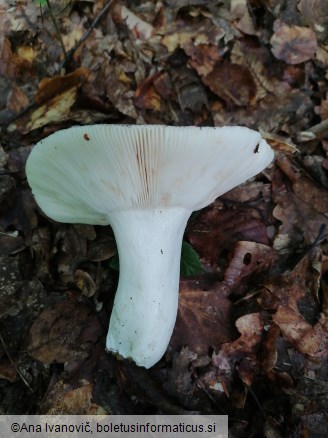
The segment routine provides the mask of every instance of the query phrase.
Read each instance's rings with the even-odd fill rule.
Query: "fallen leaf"
[[[16,380],[17,376],[17,368],[12,364],[10,360],[6,359],[5,359],[1,357],[0,368],[0,379],[5,379],[11,381],[9,382],[13,382]]]
[[[232,287],[244,284],[249,284],[250,279],[255,275],[258,284],[258,276],[263,272],[267,272],[270,266],[275,260],[277,258],[277,254],[271,247],[255,242],[240,241],[236,243],[233,255],[225,272],[224,278],[226,283],[231,287]]]
[[[89,307],[80,303],[69,300],[64,300],[54,305],[49,307],[42,312],[34,322],[30,330],[30,338],[28,348],[29,354],[36,359],[44,363],[49,364],[57,362],[64,363],[78,358],[83,359],[88,356],[88,352],[87,345],[81,342],[80,336],[88,321],[91,311]]]
[[[74,276],[75,282],[78,288],[81,292],[83,296],[90,297],[94,296],[97,290],[97,287],[94,281],[88,272],[84,271],[80,269],[77,269],[74,274]]]
[[[22,187],[16,189],[16,192],[2,203],[2,207],[0,210],[0,227],[5,230],[9,227],[13,227],[13,230],[22,231],[29,243],[32,235],[32,231],[36,228],[38,220],[36,215],[34,199],[29,189]]]
[[[256,85],[251,74],[247,68],[242,66],[224,61],[223,63],[215,67],[212,72],[203,78],[203,82],[211,89],[211,91],[224,100],[229,107],[236,105],[237,106],[246,106],[251,104],[256,95]]]
[[[93,384],[82,379],[79,383],[80,386],[73,388],[62,380],[59,380],[48,392],[45,400],[43,400],[41,408],[42,414],[47,415],[103,415],[107,413],[99,406],[92,401]]]
[[[270,40],[273,54],[277,59],[285,61],[288,64],[298,64],[306,61],[314,57],[315,52],[317,48],[317,41],[315,32],[309,28],[297,26],[289,26],[278,19],[274,23],[274,33]]]
[[[285,156],[281,159],[277,156],[277,163],[283,172],[277,169],[273,176],[272,183],[273,199],[276,205],[273,211],[274,217],[280,221],[279,231],[274,240],[274,248],[278,250],[281,254],[295,253],[296,248],[300,249],[300,243],[304,246],[313,244],[318,236],[320,231],[323,226],[328,227],[328,220],[325,208],[327,205],[327,189],[318,185],[304,174],[290,157]],[[285,179],[287,174],[291,181]]]
[[[110,100],[117,110],[126,115],[134,119],[138,119],[138,115],[135,107],[133,101],[135,94],[131,87],[119,80],[117,74],[118,72],[115,67],[110,65],[106,69],[106,74],[108,79],[105,88],[108,99]]]
[[[289,272],[284,265],[283,268],[287,270],[281,275],[276,276],[264,284],[259,301],[262,307],[274,311],[278,309],[279,305],[286,306],[292,309],[296,312],[300,312],[309,320],[315,321],[319,317],[318,308],[318,296],[320,285],[318,269],[320,269],[321,251],[316,248],[312,248]]]
[[[292,184],[292,189],[297,198],[316,209],[320,213],[325,214],[328,210],[328,189],[319,185],[319,184],[308,176],[296,163],[291,157],[284,156],[278,156],[276,161],[279,167],[289,179]]]
[[[267,332],[264,340],[262,346],[262,366],[268,377],[268,378],[284,388],[291,388],[293,385],[293,380],[287,372],[278,371],[276,367],[278,359],[277,342],[278,338],[280,335],[280,328],[275,324],[271,324]]]
[[[199,408],[201,395],[201,391],[196,386],[192,377],[193,370],[191,366],[191,362],[196,359],[196,355],[187,346],[178,353],[174,355],[172,362],[172,366],[169,371],[167,377],[164,387],[171,397],[178,399],[186,407],[191,410]]]
[[[15,113],[16,113],[28,106],[29,102],[27,95],[23,92],[21,88],[14,84],[11,92],[9,98],[7,105],[7,108]]]
[[[285,138],[274,133],[273,134],[264,132],[261,132],[262,137],[266,140],[269,145],[276,151],[282,151],[280,152],[295,154],[293,153],[299,152],[298,148],[294,145],[290,139],[285,139]]]
[[[157,111],[161,111],[161,99],[155,88],[153,83],[156,78],[158,78],[159,74],[155,74],[154,76],[148,77],[143,80],[138,86],[135,92],[134,103],[135,106],[140,109]]]
[[[130,29],[133,34],[135,38],[147,41],[152,35],[154,31],[153,26],[142,19],[125,6],[116,4],[113,11],[114,15],[114,18],[125,24]]]
[[[236,27],[241,31],[246,34],[252,35],[256,35],[256,30],[254,26],[254,21],[251,16],[249,10],[249,6],[246,0],[233,0],[231,3],[231,20],[236,22]]]
[[[299,380],[295,389],[291,394],[292,418],[297,421],[302,420],[299,429],[303,436],[314,437],[316,436],[321,437],[325,436],[328,426],[327,416],[328,394],[328,386],[327,381],[319,378],[303,376]]]
[[[234,337],[234,331],[231,322],[231,317],[232,303],[227,297],[229,290],[227,286],[222,283],[215,284],[211,286],[196,280],[183,280],[180,282],[179,303],[178,316],[170,344],[175,349],[187,345],[191,350],[200,354],[207,354],[209,347],[218,349],[221,344],[230,340]]]
[[[217,367],[219,371],[219,374],[228,375],[234,374],[236,370],[240,377],[245,384],[250,386],[256,373],[256,369],[259,365],[258,351],[261,341],[263,330],[263,325],[259,313],[254,313],[241,316],[235,323],[236,327],[241,335],[239,338],[232,342],[227,343],[222,346],[217,354],[214,354],[212,359],[213,365]]]
[[[201,76],[206,76],[210,74],[213,70],[216,63],[222,59],[218,47],[208,44],[202,44],[196,45],[190,41],[185,42],[182,46],[187,55],[190,57],[188,62],[197,72]]]
[[[269,241],[266,227],[261,218],[261,216],[257,210],[250,208],[237,208],[230,210],[224,210],[220,209],[219,205],[213,204],[192,220],[191,220],[187,229],[187,235],[190,242],[204,263],[208,263],[214,268],[221,264],[220,258],[228,251],[232,250],[237,241],[254,241],[265,245],[269,245]]]
[[[155,89],[158,93],[163,99],[168,99],[173,95],[174,91],[174,87],[172,83],[171,79],[167,72],[165,72],[154,78],[153,83]]]
[[[327,42],[328,31],[326,23],[326,19],[328,15],[328,5],[326,0],[299,0],[297,4],[297,8],[300,12],[300,18],[303,25],[311,27],[316,33],[318,40],[323,43]]]
[[[39,84],[38,91],[34,99],[36,103],[40,105],[71,89],[78,89],[87,78],[89,74],[88,70],[82,67],[80,67],[73,72],[63,76],[56,76],[49,78],[45,78],[41,80]]]
[[[313,326],[306,322],[300,314],[289,307],[283,306],[279,306],[277,312],[273,315],[272,319],[279,327],[285,339],[289,342],[300,352],[307,355],[319,357],[324,354],[328,355],[328,343],[327,322],[324,317]]]

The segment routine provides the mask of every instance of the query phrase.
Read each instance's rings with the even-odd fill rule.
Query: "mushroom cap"
[[[192,211],[200,209],[211,203],[217,197],[262,171],[272,160],[275,154],[258,132],[245,127],[177,127],[157,125],[109,125],[102,124],[68,128],[55,133],[37,143],[27,161],[26,168],[27,178],[37,202],[47,216],[61,222],[105,225],[110,223],[110,213],[122,210],[179,207]]]

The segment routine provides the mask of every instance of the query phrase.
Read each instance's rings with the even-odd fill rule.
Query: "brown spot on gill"
[[[87,133],[86,132],[83,136],[84,139],[88,141],[90,140],[90,139]]]
[[[145,137],[147,134],[147,130],[145,133],[141,133],[141,135],[139,139],[140,140],[139,149],[137,147],[136,158],[137,160],[139,173],[143,188],[144,188],[143,192],[143,196],[145,202],[149,199],[149,192],[150,194],[149,185],[149,179],[146,161],[145,159],[146,157],[147,146],[148,142],[146,138]],[[140,150],[140,154],[139,156],[139,152]]]

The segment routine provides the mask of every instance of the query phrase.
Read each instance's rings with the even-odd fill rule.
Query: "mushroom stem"
[[[132,358],[136,364],[149,368],[161,358],[166,350],[175,324],[178,306],[179,276],[182,238],[185,227],[191,211],[183,208],[167,208],[165,209],[151,209],[132,211],[121,211],[110,215],[110,222],[114,231],[118,248],[120,263],[120,276],[109,327],[106,345],[108,350],[116,353],[125,358]]]

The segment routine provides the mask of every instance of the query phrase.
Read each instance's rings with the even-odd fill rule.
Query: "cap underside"
[[[209,204],[217,197],[262,171],[273,160],[273,151],[257,132],[244,127],[199,128],[195,127],[176,127],[156,125],[91,125],[93,126],[74,127],[54,133],[37,144],[29,156],[26,167],[27,177],[38,204],[48,216],[58,221],[74,223],[107,224],[112,211],[152,208],[181,207],[192,210],[197,210]]]

